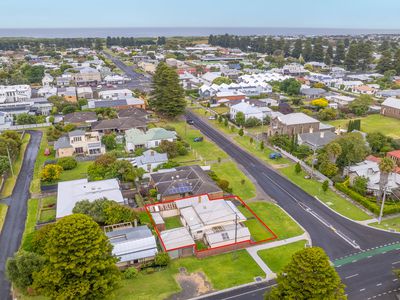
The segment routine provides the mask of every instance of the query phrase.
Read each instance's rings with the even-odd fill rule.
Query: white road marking
[[[394,282],[398,280],[397,278],[395,279],[391,280]]]
[[[357,274],[359,273],[355,274],[345,277],[345,279],[349,279],[357,276],[360,274]]]
[[[361,288],[363,289],[360,289],[360,292],[365,291],[365,288]]]
[[[400,261],[395,261],[397,262],[393,262],[392,265],[394,265],[400,263]]]
[[[383,283],[379,283],[375,286],[381,286],[382,284]]]
[[[253,293],[259,291],[267,289],[271,287],[272,286],[267,286],[267,287],[260,288],[250,291],[239,294],[236,294],[236,295],[224,298],[221,298],[221,300],[233,299],[241,296]],[[275,285],[271,285],[273,286]]]

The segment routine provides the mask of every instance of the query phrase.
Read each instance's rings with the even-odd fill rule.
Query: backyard
[[[166,230],[182,227],[182,222],[181,224],[180,217],[178,216],[174,216],[172,217],[164,218],[165,226],[166,226]]]
[[[361,120],[361,131],[368,133],[375,132],[379,132],[397,139],[400,138],[400,122],[398,119],[386,117],[379,114],[374,114],[366,117],[356,118]],[[347,129],[347,124],[348,126],[349,119],[342,119],[326,122],[336,127],[340,126],[343,129]]]
[[[291,259],[293,254],[300,250],[304,249],[307,242],[306,240],[300,240],[300,241],[273,248],[261,250],[257,252],[259,256],[275,274],[283,271],[284,267],[289,263]]]
[[[90,161],[81,161],[83,162],[78,162],[77,167],[71,170],[66,170],[61,173],[59,181],[67,181],[71,180],[82,179],[87,177],[87,172],[88,166],[92,164],[94,162]]]

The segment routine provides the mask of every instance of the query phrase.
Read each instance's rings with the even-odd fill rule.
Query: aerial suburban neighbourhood
[[[400,299],[400,24],[396,17],[400,4],[391,0],[382,0],[392,8],[382,18],[383,6],[372,0],[365,0],[366,7],[348,3],[347,10],[355,16],[352,24],[347,13],[337,12],[336,21],[326,13],[340,3],[311,4],[308,0],[293,7],[259,1],[250,14],[250,3],[239,6],[228,1],[180,4],[176,1],[134,4],[117,0],[114,7],[98,7],[73,0],[66,6],[45,0],[47,9],[24,0],[22,4],[29,14],[18,12],[18,5],[10,3],[0,5],[0,300],[95,299],[145,300],[222,299]],[[262,13],[279,9],[266,20]],[[57,9],[69,16],[69,21],[57,14]],[[368,24],[370,17],[380,22]],[[328,18],[324,22],[312,15]],[[217,19],[214,10],[222,15]]]

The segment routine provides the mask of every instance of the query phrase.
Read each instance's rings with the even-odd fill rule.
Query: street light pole
[[[381,205],[380,212],[378,220],[378,224],[382,223],[381,222],[382,217],[383,213],[384,205],[386,197],[386,185],[384,188],[384,191]]]
[[[12,175],[13,178],[14,176],[14,172],[11,159],[8,147],[7,145],[6,150],[7,148],[7,153],[10,167]]]

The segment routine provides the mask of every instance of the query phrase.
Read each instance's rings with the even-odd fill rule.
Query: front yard
[[[307,242],[306,240],[302,240],[296,242],[277,247],[258,251],[257,253],[259,256],[267,265],[274,273],[282,272],[283,268],[291,261],[292,255],[298,251],[303,250]]]
[[[356,118],[361,120],[361,131],[368,133],[375,132],[380,132],[384,134],[392,137],[396,139],[400,139],[400,120],[394,118],[390,118],[379,114],[374,114],[366,117]],[[336,127],[341,126],[339,127],[343,129],[347,129],[347,124],[348,126],[349,119],[339,119],[341,120],[336,120],[328,122],[330,124]]]
[[[187,273],[202,272],[205,274],[206,280],[210,282],[214,290],[219,290],[247,283],[254,282],[254,277],[266,275],[264,273],[247,252],[246,250],[241,250],[234,253],[227,253],[202,259],[198,259],[194,257],[183,258],[172,261],[170,265],[164,270],[149,274],[142,273],[135,279],[122,281],[122,285],[109,299],[131,300],[142,299],[164,299],[171,295],[180,291],[180,288],[175,279],[178,274],[180,268],[185,268]]]
[[[273,203],[265,201],[266,202],[251,202],[247,204],[260,219],[275,233],[280,240],[285,239],[303,234],[304,232],[300,226],[282,209],[277,205]]]

